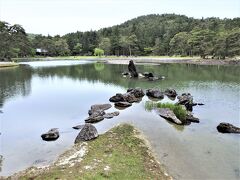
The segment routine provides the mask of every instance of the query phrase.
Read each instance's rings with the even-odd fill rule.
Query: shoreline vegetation
[[[121,124],[111,129],[94,140],[86,142],[81,142],[75,145],[64,153],[51,165],[43,167],[32,167],[8,177],[5,179],[78,179],[156,179],[167,180],[173,178],[167,174],[163,167],[155,158],[147,141],[140,132],[131,125],[127,124]]]
[[[198,56],[204,59],[211,57],[215,59],[224,59],[236,57],[240,55],[240,46],[239,42],[240,34],[240,18],[235,18],[231,19],[209,18],[196,19],[182,15],[170,14],[149,14],[129,20],[119,25],[100,29],[96,31],[74,32],[70,32],[64,35],[46,36],[39,34],[28,34],[21,25],[17,24],[12,25],[6,22],[0,21],[0,39],[4,39],[0,43],[0,61],[7,61],[17,57],[46,56],[54,57],[59,56],[101,56],[105,55],[110,56],[127,56],[131,57],[152,56]]]

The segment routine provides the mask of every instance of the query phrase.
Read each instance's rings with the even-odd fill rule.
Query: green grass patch
[[[46,180],[51,179],[87,179],[92,180],[111,179],[118,180],[129,179],[133,180],[146,179],[170,179],[170,177],[165,175],[163,170],[160,165],[149,152],[148,148],[142,139],[139,138],[139,133],[130,125],[125,124],[116,127],[104,134],[99,136],[97,139],[88,142],[88,153],[84,156],[82,161],[78,163],[73,166],[63,166],[65,167],[55,165],[47,169],[40,171],[32,171],[30,170],[20,176],[17,177],[17,179],[42,179]],[[80,143],[74,146],[75,148],[79,146],[80,148]]]
[[[145,109],[149,111],[153,110],[155,108],[168,108],[172,110],[178,119],[182,120],[186,120],[187,115],[187,111],[186,110],[183,106],[170,103],[163,103],[157,102],[147,101],[145,104]]]

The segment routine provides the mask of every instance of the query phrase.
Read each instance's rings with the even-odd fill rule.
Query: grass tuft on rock
[[[157,102],[147,101],[145,104],[145,109],[149,111],[153,110],[155,108],[168,108],[172,110],[178,119],[182,120],[186,120],[187,114],[187,112],[185,108],[180,105],[169,103],[163,103]]]

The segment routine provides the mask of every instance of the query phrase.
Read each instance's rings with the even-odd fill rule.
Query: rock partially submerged
[[[97,111],[99,112],[95,112],[92,114],[86,119],[85,120],[86,123],[96,123],[103,120],[104,119],[103,115],[104,117],[105,113],[104,111]]]
[[[132,106],[132,104],[128,102],[117,102],[116,101],[115,106],[122,107],[128,107]]]
[[[172,89],[166,89],[164,93],[165,93],[166,96],[174,98],[178,95],[177,94],[176,90]]]
[[[160,90],[156,89],[149,89],[146,91],[146,95],[153,98],[163,99],[164,97],[164,95]]]
[[[86,123],[81,130],[76,138],[74,144],[75,142],[75,144],[80,142],[83,141],[88,141],[94,139],[98,137],[98,133],[97,130],[92,124]]]
[[[136,88],[134,89],[129,89],[128,88],[127,93],[123,94],[118,93],[114,96],[113,96],[108,100],[111,102],[125,102],[132,103],[141,101],[142,97],[145,95],[142,89],[140,88]]]
[[[149,72],[144,72],[143,74],[146,78],[153,77],[154,77],[153,73]]]
[[[105,113],[107,114],[103,115],[104,118],[109,119],[115,117],[113,116],[118,116],[120,114],[119,111],[117,111],[110,113]]]
[[[109,109],[113,106],[110,104],[95,104],[97,105],[92,105],[90,110],[89,110],[88,114],[91,115],[95,112],[104,111]]]
[[[112,105],[110,104],[95,104],[97,105],[92,105],[90,110],[88,111],[89,117],[86,119],[85,120],[86,123],[96,123],[101,121],[105,118],[109,119],[119,115],[119,112],[115,111],[117,112],[107,113],[106,115],[105,110],[106,110],[112,107]]]
[[[191,111],[193,110],[192,108],[194,104],[193,101],[193,95],[192,97],[190,93],[183,93],[182,95],[177,97],[178,99],[178,103],[176,104],[184,105],[186,107],[187,111]]]
[[[141,88],[131,88],[127,90],[128,93],[133,94],[136,98],[140,98],[144,96],[145,94]]]
[[[199,120],[199,118],[193,116],[193,114],[189,111],[187,112],[186,121],[197,123],[201,122]]]
[[[79,125],[72,127],[73,129],[80,130],[85,126],[83,125]]]
[[[240,128],[233,125],[232,124],[223,122],[224,123],[221,123],[217,126],[217,130],[222,133],[240,133]]]
[[[59,138],[59,133],[58,128],[52,128],[54,129],[50,129],[47,133],[42,134],[41,136],[44,141],[54,141]]]
[[[138,74],[135,66],[132,60],[129,61],[128,69],[130,73],[131,77],[137,78],[138,76]]]
[[[165,119],[170,121],[176,124],[181,125],[182,125],[182,121],[179,120],[171,109],[167,108],[159,108],[157,109],[156,110],[156,111],[159,115]]]

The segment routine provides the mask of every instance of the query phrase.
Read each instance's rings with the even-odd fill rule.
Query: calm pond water
[[[164,90],[168,88],[174,88],[178,93],[189,92],[193,95],[195,101],[204,103],[204,106],[195,107],[193,111],[196,117],[200,117],[200,123],[187,126],[178,126],[171,124],[153,112],[146,110],[144,105],[149,99],[145,96],[142,101],[124,110],[120,110],[120,115],[112,119],[106,119],[96,124],[99,133],[103,133],[119,123],[131,123],[143,133],[149,141],[159,161],[164,164],[171,175],[178,179],[240,179],[240,136],[235,134],[221,134],[217,132],[216,127],[220,122],[229,122],[240,127],[240,93],[239,66],[205,66],[178,64],[164,64],[156,66],[148,65],[137,65],[138,70],[142,72],[148,71],[158,75],[163,75],[167,78],[161,81],[151,82],[144,80],[136,80],[123,78],[120,73],[128,69],[126,65],[114,65],[80,61],[59,61],[55,62],[33,62],[13,68],[0,69],[0,115],[0,139],[0,153],[3,159],[0,175],[10,175],[33,165],[45,165],[54,160],[62,153],[73,145],[78,132],[70,127],[83,124],[91,105],[99,103],[108,103],[109,98],[117,93],[124,93],[129,87],[140,87],[144,89],[155,87]],[[50,129],[55,127],[60,129],[60,137],[57,141],[51,142],[42,141],[40,135]],[[163,101],[171,101],[166,97]],[[115,110],[114,106],[109,112]]]

